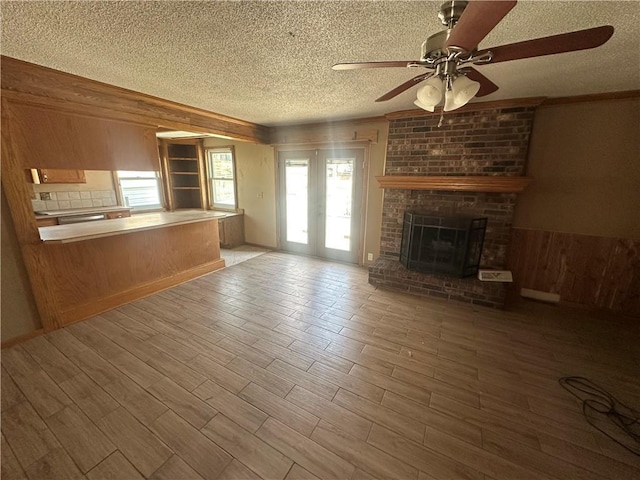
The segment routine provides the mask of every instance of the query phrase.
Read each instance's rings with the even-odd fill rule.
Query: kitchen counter
[[[210,212],[219,215],[220,218],[224,218],[240,216],[244,215],[243,213],[239,213],[231,212],[224,211],[210,210]]]
[[[237,215],[233,213],[197,210],[188,210],[186,211],[162,212],[135,215],[130,217],[100,221],[43,227],[39,228],[41,241],[48,243],[69,243],[141,231],[212,220]]]
[[[161,212],[140,214],[128,217],[38,228],[41,242],[28,245],[32,253],[43,266],[41,282],[53,304],[54,310],[53,326],[64,326],[156,292],[223,268],[226,263],[220,258],[219,221],[226,214],[197,210],[182,210],[175,212]]]

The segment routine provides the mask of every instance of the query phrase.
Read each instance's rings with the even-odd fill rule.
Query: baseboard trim
[[[41,328],[34,331],[15,337],[12,339],[5,341],[0,344],[1,349],[9,348],[16,345],[27,341],[31,339],[39,336],[44,333],[44,329]]]
[[[278,249],[274,247],[260,244],[252,243],[245,242],[243,245],[253,246],[254,247],[263,248],[270,251],[278,251]]]
[[[540,301],[548,303],[556,303],[556,304],[560,302],[560,295],[558,294],[531,289],[525,288],[521,288],[520,294],[522,297]]]

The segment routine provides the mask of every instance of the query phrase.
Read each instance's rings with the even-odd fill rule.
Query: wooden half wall
[[[49,293],[55,302],[55,315],[51,317],[55,328],[83,319],[224,267],[224,260],[220,259],[217,219],[203,222],[184,224],[70,243],[46,243],[34,250]],[[43,323],[46,331],[52,328],[51,322]]]

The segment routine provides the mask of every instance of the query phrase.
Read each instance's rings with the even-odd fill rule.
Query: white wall
[[[514,223],[516,227],[619,238],[640,239],[640,99],[636,98],[582,103],[541,106],[536,113],[530,144],[527,174],[534,180],[518,198]]]
[[[238,208],[244,209],[245,241],[252,244],[273,248],[277,248],[276,217],[276,197],[275,160],[273,146],[213,138],[209,138],[204,141],[205,148],[210,147],[233,146],[235,151],[238,198]]]
[[[378,140],[376,144],[370,145],[369,172],[366,186],[367,198],[367,208],[363,258],[365,266],[373,262],[367,260],[367,254],[372,252],[374,260],[379,256],[380,248],[382,215],[383,195],[383,189],[379,185],[375,177],[384,175],[387,147],[389,122],[383,122],[366,124],[368,128],[377,129],[378,133]]]

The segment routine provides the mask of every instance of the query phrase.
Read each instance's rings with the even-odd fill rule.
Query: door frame
[[[282,241],[281,237],[284,207],[282,199],[279,153],[283,151],[337,150],[348,149],[361,149],[363,152],[363,160],[362,177],[360,181],[362,192],[360,205],[361,219],[359,227],[360,229],[360,236],[357,247],[357,264],[362,267],[365,263],[364,253],[365,247],[367,219],[368,215],[369,179],[370,153],[370,141],[363,141],[359,142],[321,143],[313,143],[290,145],[274,145],[275,180],[276,186],[275,190],[276,196],[276,240],[278,249],[282,249]]]

